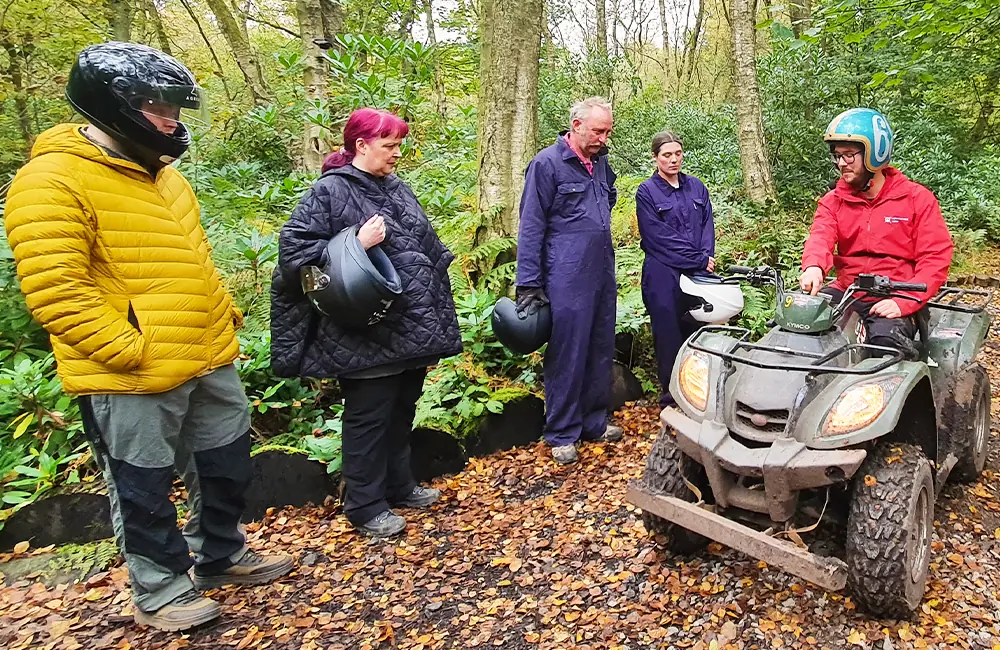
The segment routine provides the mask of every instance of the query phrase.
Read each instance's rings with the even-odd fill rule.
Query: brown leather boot
[[[221,608],[218,603],[193,590],[182,594],[166,605],[152,612],[144,612],[136,608],[134,619],[137,623],[150,626],[163,631],[179,631],[186,630],[211,621],[219,617],[221,613]]]
[[[220,573],[208,575],[200,574],[197,566],[194,571],[194,584],[197,589],[204,590],[219,588],[226,585],[255,585],[271,582],[290,572],[294,566],[293,558],[287,555],[269,556],[262,556],[248,549],[242,558],[232,566]]]

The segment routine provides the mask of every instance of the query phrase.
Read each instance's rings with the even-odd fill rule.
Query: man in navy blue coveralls
[[[545,302],[551,305],[552,333],[544,355],[544,381],[546,409],[544,436],[557,462],[565,464],[577,461],[577,441],[612,441],[622,437],[622,428],[608,424],[616,316],[615,260],[610,228],[611,210],[617,200],[616,179],[606,160],[606,145],[613,123],[611,107],[598,97],[574,104],[570,114],[572,129],[536,155],[529,165],[520,206],[520,226],[518,243],[517,306],[530,312]]]

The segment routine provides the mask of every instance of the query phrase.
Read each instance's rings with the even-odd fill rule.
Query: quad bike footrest
[[[709,420],[697,423],[678,410],[666,409],[661,413],[661,422],[677,432],[677,444],[682,452],[697,461],[705,468],[715,503],[723,508],[736,507],[769,515],[774,522],[787,522],[795,513],[799,491],[843,483],[851,479],[867,456],[864,449],[814,450],[791,438],[778,438],[767,447],[751,448],[734,438],[724,424]],[[763,481],[763,490],[746,488],[737,481],[740,476]]]

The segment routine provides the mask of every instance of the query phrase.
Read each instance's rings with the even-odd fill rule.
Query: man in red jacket
[[[860,272],[884,275],[895,281],[927,284],[926,292],[906,292],[917,300],[893,298],[858,303],[856,308],[862,318],[858,341],[910,351],[917,327],[913,315],[924,307],[946,281],[953,251],[952,241],[937,200],[929,189],[907,178],[890,164],[893,136],[885,117],[872,109],[856,108],[840,114],[831,122],[824,135],[841,177],[835,188],[820,200],[803,254],[800,287],[814,296],[821,291],[831,295],[835,304]],[[824,278],[832,266],[838,279],[823,289]]]

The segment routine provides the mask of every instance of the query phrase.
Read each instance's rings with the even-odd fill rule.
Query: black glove
[[[550,303],[543,289],[539,287],[518,287],[516,291],[516,306],[517,310],[530,314],[534,313],[543,306]]]

